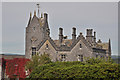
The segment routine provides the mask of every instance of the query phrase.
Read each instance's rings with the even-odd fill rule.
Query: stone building
[[[83,61],[85,57],[107,57],[111,56],[111,47],[110,38],[108,42],[104,43],[99,39],[100,40],[96,41],[96,34],[95,30],[93,33],[93,29],[87,29],[86,32],[87,33],[86,38],[81,32],[76,38],[76,28],[74,27],[71,29],[73,30],[72,35],[72,39],[67,39],[67,36],[64,36],[63,32],[63,28],[59,28],[59,39],[57,40],[53,40],[50,36],[50,31],[48,21],[48,14],[46,13],[40,15],[42,16],[38,17],[36,14],[36,11],[34,11],[34,15],[33,18],[31,13],[30,12],[30,16],[28,24],[26,28],[26,43],[25,48],[26,46],[25,52],[25,56],[30,59],[31,57],[37,53],[41,55],[41,54],[45,53],[49,54],[52,61]]]

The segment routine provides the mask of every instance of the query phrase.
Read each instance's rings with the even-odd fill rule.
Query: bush
[[[91,78],[91,80],[95,79],[102,80],[100,79],[105,80],[118,80],[119,76],[120,78],[120,73],[119,68],[120,70],[120,65],[107,60],[106,62],[104,59],[100,60],[102,59],[90,59],[85,62],[73,61],[75,62],[56,62],[48,64],[45,64],[41,66],[36,67],[34,71],[33,70],[29,77],[29,79],[39,78],[46,79],[51,79],[51,80],[56,78],[59,79],[65,80],[68,79],[76,80],[77,79],[82,79],[86,80],[84,79],[90,80]]]

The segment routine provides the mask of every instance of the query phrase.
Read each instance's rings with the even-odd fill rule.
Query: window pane
[[[32,47],[32,55],[35,55],[36,53],[36,47]]]
[[[82,48],[82,45],[80,43],[80,48]]]
[[[48,44],[46,44],[46,48],[48,48]]]

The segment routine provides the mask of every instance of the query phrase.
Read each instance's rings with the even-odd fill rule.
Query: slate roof
[[[108,50],[109,46],[109,43],[97,43],[97,45],[102,47],[102,49]]]
[[[55,50],[60,51],[70,51],[81,39],[85,45],[90,49],[92,49],[92,47],[86,40],[83,36],[84,35],[79,35],[73,44],[71,39],[69,39],[63,40],[63,43],[62,42],[63,45],[60,46],[59,45],[59,41],[57,40],[50,39],[52,38],[49,36],[47,37],[38,45],[37,50],[39,50],[46,41],[47,40],[51,43]],[[64,44],[68,44],[66,45],[64,45]]]
[[[69,48],[72,44],[72,39],[63,39],[62,43],[63,45],[67,45]],[[59,45],[59,40],[54,40],[55,43],[58,47]]]
[[[59,40],[54,40],[50,38],[52,37],[49,36],[47,37],[38,45],[37,50],[39,50],[46,41],[47,39],[49,41],[56,51],[71,51],[74,46],[81,40],[82,40],[82,41],[88,48],[94,52],[97,52],[106,53],[106,49],[107,51],[108,49],[109,44],[107,43],[96,43],[97,46],[96,48],[93,48],[93,45],[85,39],[86,38],[82,36],[84,35],[80,34],[77,38],[74,43],[72,43],[72,39],[63,39],[62,45],[60,47],[59,42]],[[97,48],[100,47],[102,48]]]

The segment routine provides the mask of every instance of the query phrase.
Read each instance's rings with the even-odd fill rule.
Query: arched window
[[[32,47],[32,56],[36,54],[36,47]]]

